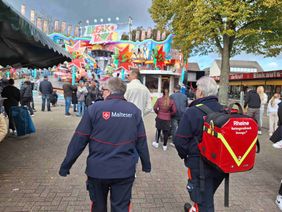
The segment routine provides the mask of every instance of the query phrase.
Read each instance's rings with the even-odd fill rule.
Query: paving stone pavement
[[[36,112],[33,118],[37,129],[37,133],[21,138],[9,136],[0,144],[0,211],[89,211],[90,203],[85,186],[86,177],[84,173],[87,150],[83,153],[74,165],[69,176],[65,178],[58,176],[58,169],[65,155],[67,146],[79,119],[73,115],[69,118],[63,115],[64,107],[54,107],[51,112]],[[177,154],[174,148],[170,146],[165,153],[162,148],[153,149],[151,145],[155,134],[154,119],[154,113],[145,117],[145,121],[152,164],[152,170],[150,174],[142,173],[139,162],[137,174],[133,190],[133,212],[174,212],[183,211],[183,205],[189,198],[186,189],[186,169]],[[261,146],[261,153],[257,155],[256,167],[251,171],[246,173],[232,174],[230,178],[230,208],[224,208],[223,186],[220,187],[215,196],[215,205],[216,211],[225,212],[254,212],[261,211],[272,212],[279,211],[274,203],[280,181],[282,177],[281,166],[282,154],[281,150],[273,149],[268,139],[267,129],[263,128],[263,134],[260,138]]]

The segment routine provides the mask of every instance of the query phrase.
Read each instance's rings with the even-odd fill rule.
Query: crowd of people
[[[185,204],[186,211],[214,211],[214,194],[226,175],[208,163],[204,162],[205,176],[205,192],[200,192],[199,151],[196,140],[201,138],[204,113],[194,108],[199,104],[203,104],[215,111],[219,111],[223,108],[219,103],[217,98],[218,86],[212,78],[203,77],[197,81],[196,100],[192,102],[188,108],[187,96],[180,92],[180,87],[176,86],[173,94],[169,96],[168,87],[163,87],[163,96],[157,99],[156,103],[152,106],[149,90],[139,81],[140,75],[138,70],[133,69],[128,76],[129,82],[126,90],[124,83],[118,78],[111,78],[103,85],[102,90],[104,101],[97,103],[87,109],[70,142],[66,156],[60,168],[60,176],[67,176],[73,164],[89,142],[90,148],[86,173],[88,177],[87,186],[92,203],[92,211],[106,211],[107,199],[108,192],[111,192],[111,206],[113,211],[127,211],[130,206],[131,191],[137,162],[140,156],[143,171],[147,172],[151,170],[150,160],[144,128],[143,117],[153,110],[156,114],[156,138],[152,145],[158,149],[161,136],[163,136],[163,150],[167,151],[168,136],[172,135],[173,144],[188,169],[189,177],[188,184],[193,186],[188,189],[191,199],[195,204]],[[257,121],[258,125],[263,126],[259,116],[263,113],[267,104],[267,113],[273,126],[268,133],[272,134],[276,129],[273,112],[277,114],[280,95],[276,94],[269,101],[261,88],[257,91],[249,90],[245,98],[245,106],[247,113]],[[282,205],[280,193],[275,201],[281,210]],[[116,168],[123,161],[123,168]],[[122,192],[123,199],[117,192]],[[136,112],[137,107],[141,112]],[[126,174],[124,168],[127,167]]]
[[[158,148],[162,138],[162,147],[165,152],[168,147],[169,136],[172,136],[172,144],[188,169],[188,183],[187,187],[190,197],[194,204],[185,204],[185,210],[190,212],[195,211],[214,211],[214,193],[227,175],[204,160],[204,192],[200,191],[201,178],[200,174],[200,153],[198,147],[198,143],[203,133],[204,113],[195,107],[200,104],[205,105],[214,111],[221,111],[224,107],[219,104],[217,96],[218,92],[218,85],[212,78],[205,76],[197,80],[197,88],[194,94],[196,98],[188,107],[188,100],[187,95],[183,94],[180,86],[175,86],[173,95],[169,95],[168,87],[163,86],[163,94],[152,107],[152,101],[150,92],[146,86],[141,83],[139,69],[133,69],[129,72],[127,85],[119,78],[110,78],[101,85],[95,80],[88,82],[81,79],[76,86],[68,82],[64,83],[62,87],[65,101],[65,117],[71,117],[70,109],[73,104],[73,111],[78,117],[82,117],[74,133],[67,150],[66,156],[61,165],[59,172],[60,176],[67,176],[70,172],[71,167],[88,144],[89,146],[89,155],[87,161],[86,174],[88,178],[86,184],[92,204],[92,211],[106,211],[108,191],[111,193],[111,205],[112,211],[129,211],[131,196],[138,158],[141,159],[142,171],[151,172],[151,164],[143,118],[153,110],[156,114],[155,124],[156,130],[155,140],[151,143],[154,148]],[[269,120],[269,132],[270,140],[274,142],[273,147],[282,149],[282,104],[280,98],[280,94],[276,93],[269,99],[261,85],[257,90],[249,88],[246,94],[244,106],[246,113],[257,121],[259,129],[257,134],[261,134],[265,109]],[[9,79],[8,85],[4,87],[1,94],[4,99],[4,108],[10,119],[9,126],[11,133],[16,133],[13,121],[9,115],[11,107],[21,105],[28,108],[31,117],[35,111],[32,91],[34,85],[27,76],[18,90],[14,85],[14,79]],[[56,98],[52,84],[45,75],[39,86],[42,100],[41,111],[45,111],[47,104],[47,111],[51,111],[52,98]],[[282,212],[282,183],[275,202]]]

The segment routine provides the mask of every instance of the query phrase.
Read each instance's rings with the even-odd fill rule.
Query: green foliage
[[[152,6],[149,10],[152,18],[157,24],[159,28],[171,28],[176,35],[175,40],[175,45],[182,49],[184,52],[188,49],[194,49],[197,53],[205,54],[214,51],[221,53],[224,47],[224,39],[227,39],[231,55],[238,54],[242,51],[252,53],[263,54],[269,56],[275,56],[281,52],[282,38],[282,19],[281,21],[282,7],[282,0],[152,0]]]
[[[219,96],[221,103],[226,105],[228,102],[227,90],[228,92],[230,65],[230,57],[243,51],[247,53],[261,54],[267,56],[276,56],[280,54],[282,49],[282,0],[152,0],[152,5],[149,11],[153,20],[157,23],[158,28],[171,30],[176,35],[173,46],[181,50],[186,58],[192,51],[198,54],[206,54],[212,52],[218,52],[222,58]]]

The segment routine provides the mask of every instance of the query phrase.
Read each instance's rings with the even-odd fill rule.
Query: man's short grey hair
[[[141,75],[140,72],[139,68],[131,67],[130,70],[132,74],[136,75],[137,79],[140,79],[141,76],[139,75]]]
[[[197,89],[200,89],[202,92],[204,97],[211,96],[217,96],[218,92],[218,86],[216,82],[213,78],[207,76],[203,76],[198,80],[196,84],[197,84]]]
[[[124,94],[126,91],[126,85],[121,79],[116,77],[111,77],[113,78],[108,79],[104,85],[104,88],[109,90],[111,93],[112,94],[119,94],[124,95]]]

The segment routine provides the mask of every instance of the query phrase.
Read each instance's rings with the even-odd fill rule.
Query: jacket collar
[[[117,99],[121,100],[125,100],[125,101],[127,100],[123,97],[125,96],[121,94],[111,94],[105,99],[108,100]]]
[[[214,102],[214,101],[218,102],[218,98],[215,96],[207,96],[209,97],[205,97],[194,100],[190,105],[190,107],[195,106],[195,105],[209,102]]]

